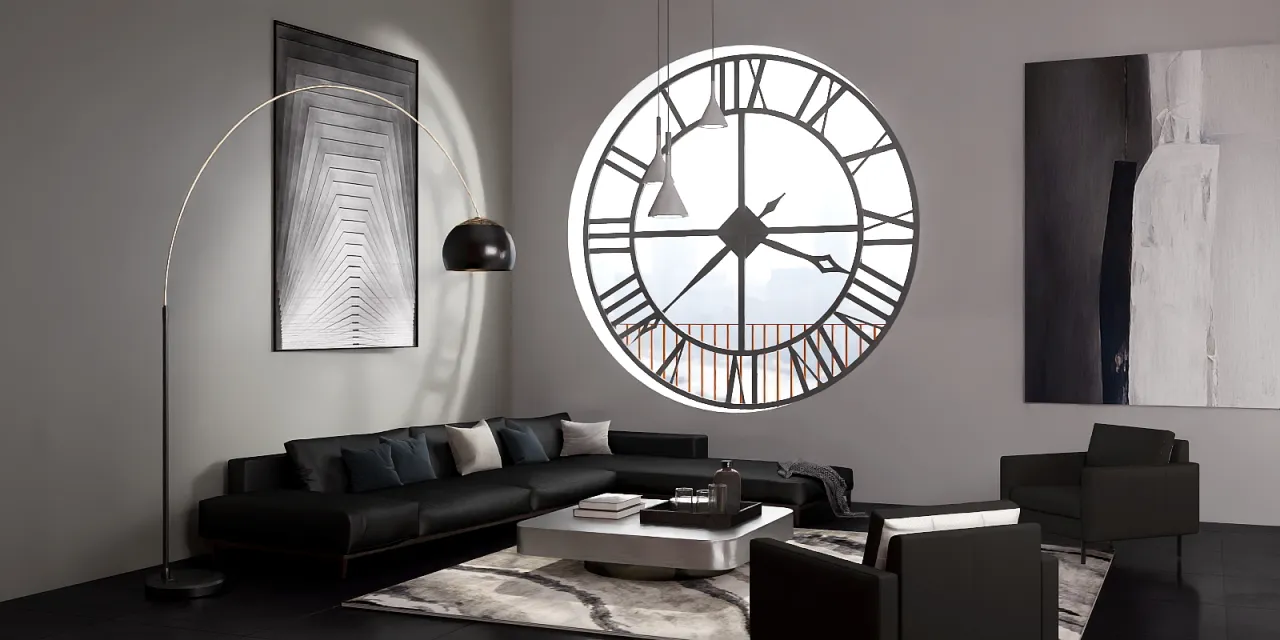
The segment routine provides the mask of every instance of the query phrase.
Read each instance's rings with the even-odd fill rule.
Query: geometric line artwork
[[[273,187],[274,347],[275,351],[407,347],[417,346],[417,131],[414,123],[389,105],[369,96],[340,89],[295,93],[273,105]],[[323,84],[343,85],[370,91],[417,115],[417,61],[278,22],[275,23],[275,95],[298,88]]]

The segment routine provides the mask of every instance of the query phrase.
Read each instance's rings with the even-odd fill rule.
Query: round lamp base
[[[160,571],[146,576],[145,589],[147,598],[154,600],[181,600],[205,597],[215,595],[221,591],[225,583],[225,576],[221,572],[199,569],[172,569],[169,577],[166,581]]]

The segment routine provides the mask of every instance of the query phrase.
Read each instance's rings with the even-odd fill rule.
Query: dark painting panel
[[[1280,45],[1264,45],[1028,64],[1026,68],[1025,339],[1025,398],[1029,402],[1200,407],[1280,408],[1280,278],[1275,277],[1280,254]]]
[[[276,350],[344,349],[408,347],[417,345],[417,128],[408,117],[380,99],[342,88],[299,92],[274,103],[274,306]],[[368,90],[417,116],[417,61],[284,24],[275,23],[275,94],[315,85],[338,85]]]

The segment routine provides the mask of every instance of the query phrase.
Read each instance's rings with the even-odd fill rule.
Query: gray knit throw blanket
[[[823,483],[833,513],[840,518],[846,518],[867,517],[865,512],[853,512],[850,508],[846,497],[848,489],[844,481],[835,470],[828,466],[798,460],[789,462],[780,462],[778,474],[784,478],[789,478],[795,475],[817,479]]]

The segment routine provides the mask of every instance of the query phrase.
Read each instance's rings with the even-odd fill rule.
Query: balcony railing
[[[676,330],[664,325],[644,333],[639,338],[629,335],[626,344],[630,352],[652,371],[659,372],[672,385],[694,396],[737,404],[759,404],[788,399],[824,383],[839,374],[838,363],[848,367],[858,360],[870,345],[859,333],[877,339],[884,325],[858,324],[858,332],[842,322],[822,325],[831,342],[815,335],[812,340],[794,340],[808,328],[803,324],[745,324],[742,344],[748,349],[763,349],[792,341],[790,346],[756,357],[726,355],[687,341],[678,354],[675,350],[681,339],[677,330],[702,343],[723,349],[738,349],[738,324],[675,324]],[[731,377],[733,381],[733,398],[728,397]]]

